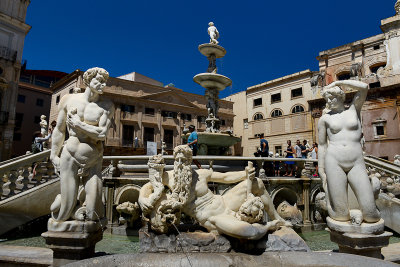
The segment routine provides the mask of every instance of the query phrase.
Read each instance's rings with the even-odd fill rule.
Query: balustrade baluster
[[[54,172],[54,167],[51,161],[49,159],[46,163],[47,172],[46,173],[48,177],[47,180],[53,179],[54,178],[55,170]]]
[[[12,170],[9,175],[8,178],[9,183],[9,187],[10,193],[9,191],[9,196],[12,196],[16,194],[15,192],[16,186],[16,181],[18,177],[18,171],[16,170]]]
[[[3,176],[0,176],[0,200],[1,200],[3,193],[3,186],[5,181],[6,175],[5,173]]]
[[[38,185],[40,184],[43,177],[43,172],[41,164],[41,162],[37,162],[35,166],[34,173],[34,177],[32,177],[36,180],[36,184]]]
[[[20,170],[20,177],[21,177],[23,178],[19,181],[23,184],[23,188],[22,186],[21,191],[24,191],[28,189],[29,179],[29,173],[28,168],[24,167],[24,168]]]

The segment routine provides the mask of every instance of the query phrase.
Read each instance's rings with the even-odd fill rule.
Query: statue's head
[[[236,216],[239,220],[244,221],[250,223],[259,223],[263,221],[264,217],[264,205],[260,197],[251,197],[244,202],[239,209],[239,210],[236,214]]]
[[[174,171],[173,173],[174,185],[172,189],[172,199],[173,199],[179,202],[183,205],[185,204],[190,194],[192,181],[192,171],[191,167],[192,159],[192,151],[190,147],[186,145],[181,145],[174,148]]]
[[[103,94],[103,90],[109,77],[109,74],[105,69],[101,68],[96,67],[89,69],[83,74],[83,78],[84,84],[90,88],[93,93],[98,94]]]
[[[172,199],[165,199],[158,202],[153,210],[152,214],[150,217],[150,225],[152,230],[158,233],[163,234],[170,232],[171,229],[173,229],[173,225],[178,225],[180,221],[181,216],[181,212],[182,204]]]
[[[208,25],[210,26],[214,26],[214,23],[213,22],[209,22]]]
[[[173,154],[175,161],[175,163],[179,163],[190,166],[192,162],[192,151],[190,147],[186,145],[179,145],[181,146],[176,146],[174,149]]]
[[[45,115],[41,115],[40,118],[41,120],[45,120],[46,118],[46,116]]]
[[[332,110],[342,107],[345,100],[345,94],[343,90],[339,87],[337,86],[333,86],[335,87],[329,87],[324,89],[322,95],[326,101],[327,109]]]

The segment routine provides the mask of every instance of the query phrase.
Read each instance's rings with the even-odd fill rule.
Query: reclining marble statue
[[[58,106],[59,111],[56,126],[53,132],[50,158],[60,178],[61,192],[51,206],[52,217],[48,225],[54,224],[55,230],[64,231],[64,227],[56,228],[64,222],[73,219],[80,221],[97,221],[104,217],[104,207],[102,201],[102,181],[101,172],[103,152],[103,144],[114,113],[114,105],[110,100],[102,96],[104,87],[109,76],[108,72],[101,68],[91,68],[84,73],[83,80],[87,89],[82,93],[64,95]],[[81,176],[86,197],[82,207],[77,207],[77,198],[80,181]],[[67,131],[69,135],[68,140],[64,143]]]
[[[360,114],[362,106],[367,96],[368,89],[368,85],[359,81],[349,80],[347,81],[337,81],[324,88],[322,96],[326,99],[326,107],[318,124],[319,143],[318,156],[319,173],[322,181],[324,190],[327,194],[327,205],[329,217],[336,221],[344,222],[352,220],[354,222],[377,223],[381,218],[376,206],[372,185],[367,173],[360,141],[362,136],[362,127]],[[350,210],[348,199],[348,184],[351,188],[358,201],[359,209],[361,213],[354,211],[354,216],[363,216],[357,219],[351,218],[353,211]],[[357,91],[348,109],[345,109],[345,92],[339,87],[355,90]]]
[[[209,231],[214,233],[225,234],[236,238],[254,240],[260,239],[269,231],[275,230],[281,226],[291,226],[291,224],[280,217],[273,205],[272,201],[261,179],[255,178],[255,170],[250,162],[244,171],[228,172],[224,173],[216,172],[211,169],[200,169],[192,171],[191,167],[192,159],[192,151],[186,144],[174,148],[174,169],[170,171],[164,171],[165,164],[161,155],[153,156],[149,161],[149,175],[150,181],[141,188],[138,201],[144,216],[148,218],[152,230],[159,233],[167,233],[173,226],[179,224],[181,212],[195,219],[198,223]],[[208,187],[207,182],[230,184],[238,184],[222,195],[215,195]]]

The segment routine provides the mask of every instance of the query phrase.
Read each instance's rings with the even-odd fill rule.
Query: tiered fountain
[[[227,77],[217,73],[216,59],[224,57],[226,53],[226,50],[218,44],[219,33],[213,22],[209,23],[208,33],[210,36],[210,43],[202,44],[198,47],[200,53],[207,57],[209,61],[209,65],[206,73],[201,73],[194,76],[193,80],[206,89],[205,94],[207,101],[207,107],[208,115],[206,119],[206,131],[198,133],[199,155],[223,155],[227,153],[229,147],[240,141],[240,138],[233,136],[231,132],[223,133],[220,130],[220,121],[218,117],[219,103],[219,92],[232,84],[232,80]]]

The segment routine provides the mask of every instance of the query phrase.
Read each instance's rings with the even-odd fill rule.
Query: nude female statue
[[[192,157],[192,151],[188,146],[184,145],[174,148],[174,170],[164,172],[162,167],[158,167],[157,182],[150,178],[151,182],[146,184],[141,188],[138,202],[145,216],[150,216],[150,223],[156,225],[157,229],[166,230],[163,224],[170,222],[176,224],[180,219],[175,217],[181,215],[177,209],[181,209],[186,214],[197,220],[199,224],[211,232],[223,233],[237,238],[248,239],[260,239],[270,230],[274,230],[284,225],[288,226],[292,225],[281,218],[274,207],[271,199],[263,184],[262,180],[255,178],[255,169],[250,166],[244,171],[221,173],[215,172],[211,169],[200,169],[192,171],[191,167]],[[214,195],[208,187],[208,182],[213,182],[229,184],[239,183],[223,195]],[[170,199],[163,192],[164,186],[168,187],[172,192]],[[263,218],[266,213],[269,221],[264,223]],[[168,213],[160,216],[160,211]]]
[[[64,96],[59,103],[59,112],[57,120],[57,124],[53,132],[50,158],[60,176],[61,194],[57,196],[55,200],[51,206],[52,216],[56,221],[65,221],[71,218],[73,212],[77,202],[77,198],[79,183],[79,176],[82,176],[86,196],[85,203],[85,207],[81,213],[80,219],[95,220],[103,217],[102,188],[101,172],[103,151],[103,144],[113,116],[114,110],[114,106],[112,102],[102,96],[104,87],[109,76],[108,72],[101,68],[91,68],[84,73],[83,78],[84,82],[87,86],[84,93],[70,94]],[[64,143],[66,131],[69,133],[69,137],[62,149]]]
[[[324,88],[323,95],[327,104],[326,108],[318,124],[318,133],[320,145],[318,151],[318,156],[319,174],[323,183],[323,187],[327,195],[328,213],[331,218],[338,221],[350,221],[350,214],[348,204],[348,194],[347,189],[349,184],[350,185],[357,199],[365,222],[372,223],[379,221],[380,215],[376,207],[371,183],[366,170],[361,144],[362,128],[360,116],[362,106],[367,96],[368,89],[368,85],[362,82],[349,80],[350,81],[337,81]],[[345,94],[340,87],[357,90],[350,107],[346,110],[344,106]]]

